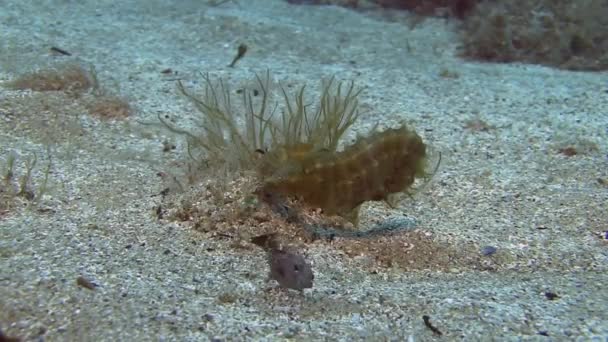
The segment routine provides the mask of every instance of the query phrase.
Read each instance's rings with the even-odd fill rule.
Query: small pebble
[[[484,246],[481,251],[482,255],[487,256],[489,256],[494,254],[497,252],[497,248],[493,246]]]
[[[97,284],[96,284],[82,276],[79,276],[76,280],[76,284],[79,286],[83,287],[90,290],[95,290],[95,289],[97,286]]]

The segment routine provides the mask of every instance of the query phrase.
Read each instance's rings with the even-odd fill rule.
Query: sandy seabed
[[[18,197],[0,215],[0,327],[6,335],[32,340],[250,340],[507,340],[548,336],[554,340],[608,338],[608,185],[608,74],[572,72],[531,65],[480,64],[457,58],[458,41],[452,24],[433,18],[411,27],[406,16],[389,20],[336,7],[293,6],[279,0],[229,2],[217,7],[206,7],[199,1],[51,1],[0,1],[0,80],[6,82],[33,69],[68,61],[94,67],[102,87],[129,100],[134,109],[128,120],[103,121],[89,115],[78,98],[60,93],[0,89],[0,166],[4,169],[11,153],[16,154],[15,179],[24,174],[30,156],[37,155],[31,186],[35,194],[48,174],[47,191],[33,203]],[[179,171],[186,157],[184,140],[149,123],[165,115],[185,124],[198,114],[176,89],[177,78],[194,88],[201,85],[200,71],[225,80],[237,88],[253,84],[254,75],[270,68],[273,79],[289,87],[307,84],[312,95],[322,79],[334,75],[365,88],[359,98],[365,113],[347,135],[347,144],[376,125],[390,127],[406,121],[443,157],[438,171],[428,185],[393,208],[380,205],[363,208],[362,217],[406,215],[417,220],[416,231],[369,242],[319,241],[304,244],[303,250],[315,271],[314,287],[304,292],[278,290],[267,279],[266,256],[261,250],[210,230],[194,229],[192,222],[158,218],[156,210],[202,190],[195,186],[165,203],[161,193],[167,186],[167,174]],[[241,42],[250,48],[234,68],[227,68]],[[207,195],[198,204],[209,212],[222,211]],[[71,53],[72,57],[50,52],[53,45]],[[232,222],[215,222],[224,230]],[[378,254],[384,247],[392,253]]]

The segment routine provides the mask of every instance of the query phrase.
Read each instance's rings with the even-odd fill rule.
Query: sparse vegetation
[[[124,119],[130,116],[132,112],[132,108],[128,101],[121,97],[114,95],[101,95],[93,98],[86,103],[89,114],[103,120],[119,120]]]
[[[22,75],[7,83],[6,86],[12,89],[24,90],[27,89],[35,91],[62,91],[70,93],[83,93],[93,88],[98,86],[96,76],[93,70],[88,71],[78,64],[63,64],[55,67],[34,72]]]
[[[62,92],[35,92],[24,96],[10,96],[0,99],[0,108],[6,112],[8,120],[4,122],[7,131],[10,131],[12,136],[26,136],[35,142],[46,145],[63,144],[79,144],[86,139],[86,132],[78,117],[87,110],[80,101]]]
[[[87,110],[90,115],[103,120],[112,119],[123,119],[128,117],[132,113],[133,109],[127,100],[123,97],[113,94],[100,86],[95,69],[92,67],[88,70],[79,64],[71,63],[67,63],[25,74],[19,76],[13,80],[5,83],[5,87],[15,90],[30,90],[47,94],[49,99],[58,96],[55,94],[65,94],[68,98],[64,104],[65,108],[74,103],[82,104]]]
[[[23,170],[20,176],[16,176],[16,170],[17,154],[11,151],[6,158],[2,172],[2,179],[0,182],[0,217],[4,216],[21,201],[31,203],[41,198],[47,190],[48,179],[51,165],[50,159],[44,171],[43,178],[36,186],[32,183],[33,172],[37,165],[38,161],[38,157],[35,153],[23,161]]]

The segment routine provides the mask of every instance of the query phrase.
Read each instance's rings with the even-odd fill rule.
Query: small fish
[[[280,287],[298,290],[302,292],[306,288],[312,288],[313,284],[314,276],[311,265],[306,261],[304,257],[292,248],[283,247],[279,242],[276,234],[267,234],[255,237],[251,241],[255,244],[262,247],[268,251],[268,258],[270,269],[269,278],[277,281]]]
[[[301,291],[306,288],[312,288],[313,284],[314,276],[311,266],[306,261],[303,256],[292,251],[273,249],[270,253],[269,261],[270,265],[270,278],[276,280],[281,287],[293,289]]]
[[[246,53],[248,48],[247,45],[243,44],[238,45],[237,54],[232,61],[229,66],[230,67],[234,67],[237,61],[244,57],[245,53]]]
[[[339,152],[334,152],[325,150],[317,151],[311,146],[298,145],[287,147],[265,155],[265,162],[270,163],[263,166],[262,174],[267,169],[273,170],[263,183],[259,193],[273,195],[265,199],[273,199],[279,196],[298,198],[311,207],[323,209],[323,213],[328,216],[337,215],[341,216],[357,226],[359,209],[362,203],[369,201],[386,201],[389,205],[395,193],[407,193],[417,178],[428,178],[431,174],[427,172],[428,161],[427,154],[427,146],[415,131],[403,125],[399,128],[382,131],[374,131],[370,136],[361,139]]]

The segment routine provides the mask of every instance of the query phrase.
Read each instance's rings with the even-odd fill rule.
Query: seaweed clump
[[[431,16],[441,14],[453,16],[462,19],[472,11],[479,1],[480,0],[375,0],[374,2],[380,6],[385,8],[398,9],[404,9],[423,16]]]
[[[394,10],[406,10],[415,14],[412,27],[425,17],[436,16],[457,19],[460,30],[461,55],[470,59],[502,63],[519,62],[546,65],[571,70],[590,70],[595,71],[608,69],[608,20],[608,2],[601,0],[560,1],[550,0],[503,0],[499,1],[467,0],[316,0],[310,1],[286,0],[292,4],[333,5],[362,10],[382,8]]]
[[[65,64],[56,67],[42,70],[22,75],[6,84],[7,88],[18,90],[23,90],[27,89],[40,92],[47,91],[62,91],[73,94],[83,93],[92,88],[97,87],[97,80],[93,71],[88,71],[78,64]]]
[[[499,2],[485,2],[478,4],[462,24],[463,56],[475,59],[496,62],[524,62],[548,65],[570,70],[606,70],[608,66],[608,31],[604,28],[608,27],[608,4],[603,0],[589,0],[564,2],[548,0],[527,1],[515,0],[507,0]]]
[[[456,17],[461,19],[468,15],[474,7],[480,0],[287,0],[287,2],[293,4],[316,5],[331,5],[364,10],[375,9],[379,8],[390,9],[407,10],[421,16],[428,16],[447,15]]]
[[[126,99],[121,96],[113,95],[101,86],[97,77],[97,73],[93,67],[87,69],[76,63],[68,63],[64,64],[60,64],[28,73],[23,74],[4,84],[8,89],[17,90],[30,90],[34,92],[47,93],[47,98],[51,98],[53,95],[64,94],[71,103],[76,100],[84,105],[90,115],[103,120],[120,120],[129,117],[133,111],[131,106]]]

